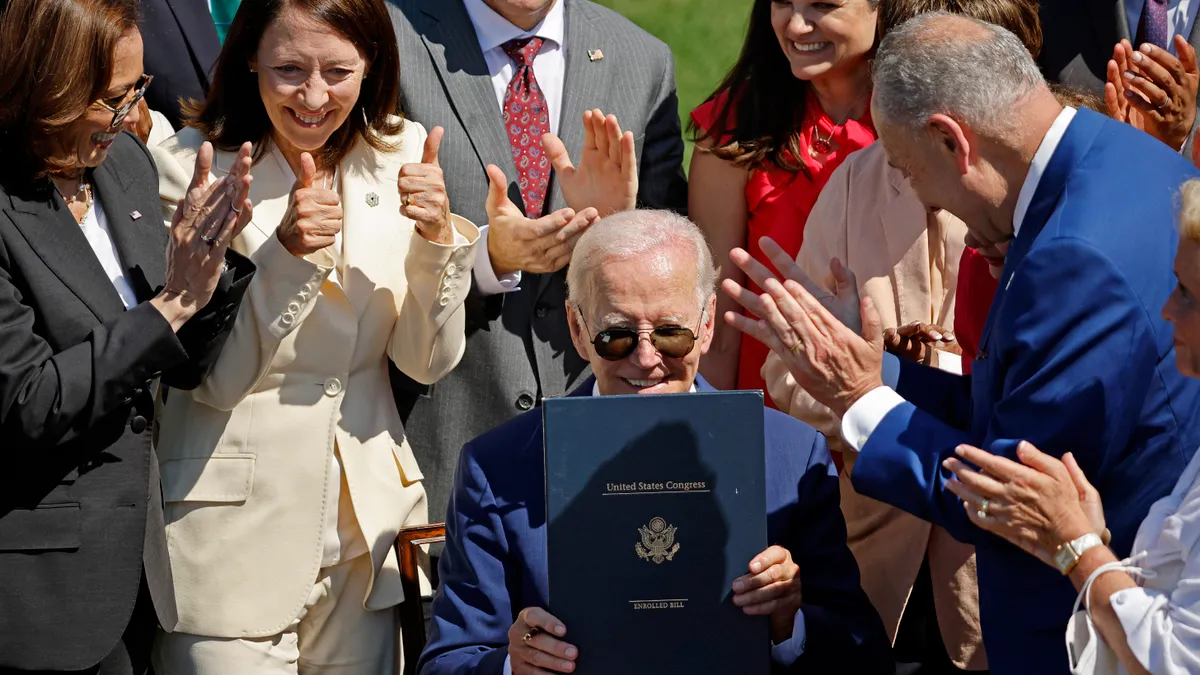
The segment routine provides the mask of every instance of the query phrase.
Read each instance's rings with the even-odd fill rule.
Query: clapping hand
[[[952,332],[939,326],[920,322],[913,322],[898,328],[889,328],[884,331],[884,346],[886,350],[900,358],[928,365],[932,362],[932,357],[935,349],[961,355],[961,351]]]
[[[773,641],[780,642],[792,636],[796,612],[801,606],[802,596],[798,565],[793,562],[790,551],[780,546],[772,546],[752,560],[748,566],[750,573],[735,580],[732,586],[734,592],[733,603],[742,608],[745,615],[756,616],[766,615],[770,617]]]
[[[579,236],[599,217],[596,208],[587,208],[578,212],[570,208],[565,208],[535,220],[527,218],[507,196],[506,190],[507,180],[503,172],[493,164],[486,168],[490,183],[486,207],[489,223],[487,246],[493,269],[500,275],[521,271],[533,273],[550,273],[558,271],[567,265]]]
[[[227,175],[210,182],[213,157],[213,146],[206,141],[198,150],[191,183],[185,195],[178,203],[172,218],[166,260],[167,266],[164,289],[151,302],[177,330],[192,316],[209,302],[222,274],[226,250],[231,242],[251,220],[252,208],[248,195],[251,180],[251,143],[246,143],[241,147]]]
[[[402,166],[400,170],[397,185],[402,200],[401,213],[415,222],[418,232],[429,241],[445,245],[453,244],[454,235],[449,202],[438,156],[440,146],[445,130],[439,126],[430,131],[425,142],[421,163],[409,163]]]
[[[295,257],[304,257],[334,244],[342,227],[343,213],[338,193],[332,189],[313,187],[317,168],[311,155],[306,152],[301,154],[301,170],[292,189],[289,207],[276,231],[276,235],[285,248]]]
[[[760,241],[763,250],[786,280],[782,282],[767,268],[755,260],[744,249],[734,248],[729,256],[764,292],[757,295],[731,279],[723,281],[722,290],[758,319],[727,311],[725,319],[728,324],[764,343],[781,359],[798,384],[840,419],[854,402],[882,384],[883,333],[879,315],[869,297],[856,305],[863,330],[857,331],[847,326],[850,310],[848,300],[859,297],[853,276],[838,263],[834,264],[845,281],[845,289],[838,283],[841,296],[830,294],[810,280],[793,260],[772,239],[764,237]],[[839,315],[848,317],[844,322]]]
[[[1178,58],[1161,48],[1150,44],[1143,44],[1136,52],[1128,40],[1123,40],[1115,46],[1113,58],[1107,65],[1107,81],[1105,85],[1105,98],[1108,114],[1116,120],[1127,123],[1155,137],[1177,151],[1182,148],[1195,122],[1197,90],[1200,85],[1200,68],[1195,51],[1183,36],[1175,35],[1174,44]]]
[[[614,213],[635,208],[639,185],[634,137],[631,131],[622,132],[616,116],[605,116],[600,109],[585,111],[583,118],[585,141],[579,167],[574,166],[563,143],[557,136],[547,133],[542,138],[543,147],[554,168],[567,205],[577,210],[594,207],[603,218]]]
[[[575,668],[575,660],[578,656],[577,648],[561,639],[567,632],[563,623],[543,609],[532,607],[522,610],[508,631],[510,664],[512,675],[531,675],[549,673],[571,673]]]

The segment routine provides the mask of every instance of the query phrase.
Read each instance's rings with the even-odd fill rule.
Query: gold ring
[[[990,505],[990,499],[983,499],[977,512],[977,516],[981,519],[986,519],[988,516],[988,509]]]
[[[410,195],[406,194],[402,196],[402,204],[405,208],[406,207],[410,206]]]
[[[540,628],[534,627],[522,637],[523,642],[529,642],[530,640],[541,632]]]
[[[803,343],[801,341],[798,341],[793,345],[788,349],[793,353],[799,353],[803,347]]]

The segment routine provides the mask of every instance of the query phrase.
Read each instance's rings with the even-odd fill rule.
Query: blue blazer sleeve
[[[823,673],[890,674],[893,669],[890,647],[882,622],[861,587],[857,563],[847,545],[846,526],[841,512],[837,473],[823,437],[814,432],[810,449],[790,448],[794,456],[809,456],[795,487],[798,501],[781,523],[779,544],[788,548],[800,570],[806,636],[804,653],[789,668],[775,667],[776,671],[792,673]]]
[[[968,521],[962,502],[944,488],[949,475],[940,464],[959,444],[968,443],[1014,459],[1016,444],[1023,439],[1056,456],[1072,450],[1086,473],[1094,477],[1104,464],[1128,445],[1159,357],[1151,321],[1138,297],[1111,260],[1087,241],[1061,237],[1035,249],[1014,270],[1004,303],[1021,309],[1008,313],[1001,310],[992,327],[995,362],[987,365],[993,374],[985,387],[982,380],[975,383],[975,405],[991,400],[990,410],[979,410],[970,432],[943,422],[954,415],[935,416],[907,402],[893,409],[867,440],[853,471],[852,482],[860,493],[884,501],[946,528],[956,538],[972,544],[984,535]]]
[[[965,430],[970,428],[972,411],[971,398],[971,376],[958,375],[901,359],[901,370],[897,388],[897,392],[916,407],[929,414],[948,426]]]
[[[420,675],[501,675],[507,654],[508,632],[514,618],[511,603],[506,591],[504,560],[508,552],[500,516],[485,474],[476,460],[471,443],[467,444],[461,453],[446,521],[447,533],[443,554],[439,562],[440,587],[433,603],[429,638],[418,665]]]

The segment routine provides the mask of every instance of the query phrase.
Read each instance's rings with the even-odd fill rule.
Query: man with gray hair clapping
[[[421,675],[572,673],[590,657],[570,642],[577,633],[547,612],[546,505],[542,410],[533,410],[469,442],[462,449],[447,517],[446,547],[439,563],[441,586],[433,604],[430,637],[419,665]],[[712,342],[717,281],[712,256],[700,230],[687,219],[667,211],[626,211],[596,222],[579,238],[569,270],[566,310],[575,350],[590,363],[594,374],[571,397],[715,391],[697,374],[700,358]],[[857,565],[847,546],[835,472],[823,438],[810,426],[769,408],[764,411],[768,541],[774,545],[747,563],[748,573],[733,583],[732,602],[747,614],[770,616],[773,661],[785,672],[891,674],[890,651],[882,624],[860,586]]]
[[[905,174],[927,209],[945,208],[967,224],[967,243],[1005,265],[970,377],[957,376],[883,354],[879,317],[869,299],[859,302],[852,278],[831,296],[812,283],[778,247],[764,241],[786,283],[740,250],[730,256],[766,292],[760,296],[728,282],[724,288],[761,321],[727,313],[725,320],[770,345],[799,384],[840,417],[843,439],[860,453],[851,478],[856,490],[940,525],[977,549],[983,634],[992,672],[1029,675],[1067,672],[1064,635],[1075,594],[1072,583],[1031,556],[974,526],[966,513],[985,519],[1003,508],[965,490],[942,465],[965,443],[1014,459],[1021,439],[1058,456],[1070,450],[1102,495],[1114,552],[1127,556],[1139,523],[1153,502],[1171,490],[1200,436],[1200,389],[1175,370],[1171,328],[1158,315],[1174,284],[1169,270],[1175,253],[1174,201],[1178,186],[1197,172],[1185,159],[1145,134],[1090,111],[1062,107],[1047,87],[1025,46],[1005,29],[963,17],[933,12],[910,20],[883,39],[875,61],[872,115],[891,162]],[[1091,533],[1074,541],[1046,542],[1061,555],[1060,573],[1107,533]]]

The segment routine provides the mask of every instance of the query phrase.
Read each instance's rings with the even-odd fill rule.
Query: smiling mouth
[[[832,44],[826,41],[821,42],[803,43],[792,41],[792,46],[797,52],[804,53],[814,53],[822,51]]]
[[[291,108],[287,108],[293,120],[302,126],[309,128],[318,128],[330,117],[331,111],[315,115],[303,115]]]
[[[95,133],[91,138],[94,144],[105,148],[111,145],[116,136],[116,133]]]

